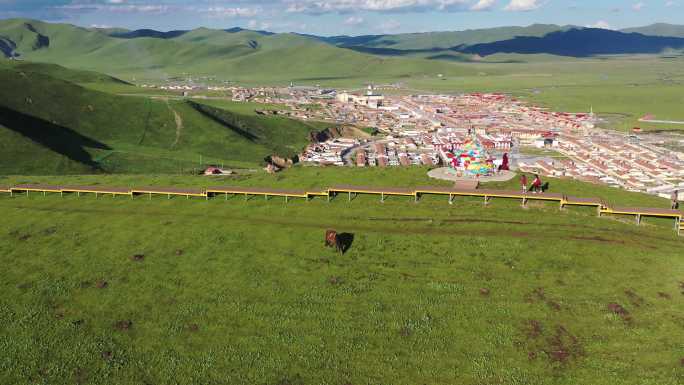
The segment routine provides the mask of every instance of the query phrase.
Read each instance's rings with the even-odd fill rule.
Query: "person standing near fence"
[[[679,203],[678,198],[679,192],[678,190],[674,190],[672,193],[671,198],[671,209],[674,210],[678,209],[679,207]]]
[[[531,189],[533,193],[541,193],[542,191],[542,182],[538,174],[535,174],[534,180],[533,180],[532,184]]]
[[[528,184],[527,176],[524,174],[522,174],[520,180],[522,191],[522,192],[524,195],[527,191],[527,182]]]

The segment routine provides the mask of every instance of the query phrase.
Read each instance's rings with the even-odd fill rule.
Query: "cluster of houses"
[[[346,138],[336,138],[323,142],[310,144],[299,156],[299,160],[302,162],[313,163],[324,165],[344,166],[345,164],[343,157],[352,149],[360,145],[360,141],[356,139]]]
[[[357,150],[354,164],[358,167],[388,167],[399,166],[426,165],[430,166],[438,164],[439,160],[435,152],[421,150],[411,138],[405,138],[399,141],[389,140],[382,142],[376,142],[365,148]]]
[[[634,136],[606,130],[594,130],[584,133],[565,131],[559,135],[555,149],[565,157],[565,159],[550,161],[539,161],[529,164],[523,163],[519,165],[522,170],[539,172],[546,175],[562,177],[570,177],[591,182],[601,183],[630,190],[650,193],[669,197],[674,190],[684,190],[684,154],[655,146],[643,144]]]

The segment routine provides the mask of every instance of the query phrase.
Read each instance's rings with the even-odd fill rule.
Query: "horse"
[[[336,251],[343,254],[350,248],[353,241],[354,235],[347,233],[342,233],[338,234],[335,230],[326,230],[325,237],[325,247],[335,247]]]

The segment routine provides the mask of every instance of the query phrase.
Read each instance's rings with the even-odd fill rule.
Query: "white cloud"
[[[286,2],[288,12],[316,13],[321,13],[365,11],[385,12],[424,11],[463,11],[468,10],[473,0],[324,0],[292,0]]]
[[[197,13],[210,18],[254,17],[261,12],[261,8],[257,7],[223,6],[200,6],[173,4],[168,2],[164,3],[147,3],[137,2],[133,3],[128,0],[109,0],[97,2],[93,1],[78,0],[69,4],[52,7],[55,9],[65,11],[90,12],[131,13],[163,14],[175,12],[190,12]]]
[[[237,7],[230,7],[214,6],[216,7],[200,8],[196,9],[197,12],[205,14],[211,18],[222,18],[245,17],[253,17],[259,14],[260,10],[259,8]]]
[[[119,13],[165,13],[172,9],[170,6],[162,4],[127,4],[124,2],[112,2],[110,1],[106,4],[75,3],[59,6],[55,6],[54,9],[69,11],[105,11]]]
[[[481,11],[488,10],[492,9],[496,2],[496,0],[479,0],[477,3],[473,4],[470,8],[470,10],[475,11]]]
[[[365,20],[364,19],[364,18],[357,16],[349,16],[343,23],[344,25],[355,26],[363,24]]]
[[[509,4],[503,10],[510,11],[530,11],[539,8],[541,5],[539,0],[511,0]]]
[[[670,1],[666,1],[665,4],[666,7],[671,7],[676,6],[679,4],[675,1],[669,0]]]
[[[587,28],[594,28],[610,30],[614,30],[615,28],[610,25],[607,21],[603,20],[600,20],[595,23],[590,25],[586,25]]]
[[[640,11],[645,7],[645,3],[641,2],[639,2],[632,5],[632,9],[635,11]]]
[[[382,23],[378,26],[378,30],[384,33],[389,33],[394,32],[400,28],[402,24],[398,21],[393,19],[391,19]]]

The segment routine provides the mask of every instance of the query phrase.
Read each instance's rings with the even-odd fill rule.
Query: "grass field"
[[[597,218],[589,212],[568,210],[560,214],[556,206],[536,205],[525,211],[514,202],[496,201],[484,208],[479,200],[459,200],[451,207],[442,199],[425,197],[418,205],[404,198],[390,198],[382,205],[373,197],[310,201],[254,200],[145,199],[46,196],[36,194],[29,197],[0,196],[0,261],[4,267],[0,298],[0,383],[94,383],[312,384],[431,383],[478,384],[489,383],[546,384],[679,384],[684,378],[681,369],[683,330],[681,282],[684,276],[680,239],[658,222],[639,227],[616,220]],[[415,185],[429,183],[423,170],[362,170],[298,168],[276,176],[261,174],[209,181],[205,177],[144,177],[127,176],[17,177],[0,179],[0,184],[20,182],[182,185],[267,185],[285,187],[351,182],[379,185]],[[343,256],[323,247],[323,233],[327,227],[354,234],[352,246]],[[664,203],[651,197],[614,190],[611,199],[625,202]],[[552,186],[591,191],[581,183],[553,181]],[[630,315],[609,310],[610,303],[620,304]]]

